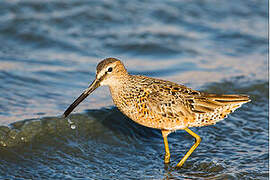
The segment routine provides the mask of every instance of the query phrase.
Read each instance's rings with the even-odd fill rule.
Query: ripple
[[[159,0],[139,1],[108,0],[78,1],[67,0],[63,2],[56,0],[45,1],[13,0],[0,2],[0,62],[0,178],[5,179],[98,179],[102,177],[106,179],[186,179],[265,179],[269,176],[268,125],[269,103],[267,57],[268,52],[267,39],[268,28],[267,1],[200,1],[196,0],[186,1],[165,1]],[[95,77],[95,68],[98,61],[106,57],[116,57],[122,59],[132,74],[140,74],[170,80],[200,90],[217,93],[233,93],[250,95],[252,101],[241,108],[224,120],[213,126],[193,129],[202,137],[202,142],[182,169],[173,168],[193,143],[193,138],[183,131],[170,134],[169,139],[172,161],[169,166],[163,165],[164,147],[160,131],[143,127],[135,123],[123,115],[114,106],[107,88],[100,88],[91,95],[86,102],[81,104],[71,116],[71,120],[77,128],[71,129],[68,121],[59,117],[65,109]]]

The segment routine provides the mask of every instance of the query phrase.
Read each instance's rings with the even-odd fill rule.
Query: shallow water
[[[196,0],[192,1],[118,1],[59,1],[55,0],[47,1],[13,0],[0,2],[0,150],[0,178],[5,179],[154,179],[269,179],[269,148],[268,125],[269,97],[268,74],[267,1],[249,1],[245,0],[233,1]],[[178,162],[194,141],[186,132],[180,131],[170,134],[169,139],[172,162],[167,166],[163,165],[164,147],[160,131],[143,127],[133,122],[122,114],[114,107],[107,87],[101,87],[76,108],[70,118],[71,124],[60,116],[63,112],[94,78],[96,64],[105,57],[116,57],[122,59],[131,74],[140,74],[170,80],[200,90],[217,93],[234,93],[250,95],[252,101],[236,111],[225,120],[213,126],[192,129],[202,137],[202,142],[181,169],[173,169],[174,165]],[[75,125],[75,129],[70,128]]]

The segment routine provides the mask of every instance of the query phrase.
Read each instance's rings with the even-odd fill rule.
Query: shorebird
[[[189,129],[191,127],[198,127],[212,125],[221,120],[245,103],[251,101],[247,95],[224,95],[210,94],[203,92],[193,90],[185,86],[168,81],[139,75],[130,75],[121,61],[115,58],[108,58],[103,60],[97,65],[96,72],[96,78],[91,84],[67,109],[62,116],[67,117],[79,103],[83,101],[87,96],[100,86],[107,85],[109,87],[113,101],[120,111],[134,121],[144,126],[152,128],[160,129],[164,140],[165,150],[164,163],[170,163],[170,155],[167,137],[170,133],[179,130],[184,130],[196,139],[195,143],[193,145],[176,166],[181,167],[187,159],[198,146],[201,141],[201,137]]]

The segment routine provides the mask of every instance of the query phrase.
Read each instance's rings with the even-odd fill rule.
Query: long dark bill
[[[94,80],[90,86],[74,101],[66,110],[63,114],[64,117],[67,117],[75,108],[77,106],[90,94],[98,87],[99,87],[100,83],[100,80],[99,82],[96,78],[96,80]]]

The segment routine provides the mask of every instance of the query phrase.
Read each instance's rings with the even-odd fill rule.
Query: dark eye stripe
[[[111,67],[109,67],[108,70],[108,72],[112,72],[113,68]]]

